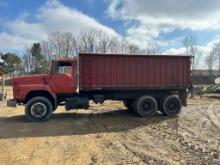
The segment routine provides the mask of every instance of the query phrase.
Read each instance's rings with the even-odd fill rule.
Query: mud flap
[[[179,97],[181,101],[182,105],[183,106],[187,106],[187,93],[186,89],[179,91]]]

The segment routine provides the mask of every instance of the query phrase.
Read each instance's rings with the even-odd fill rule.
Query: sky
[[[151,43],[156,43],[160,48],[162,53],[167,54],[184,54],[184,49],[182,43],[184,36],[191,35],[195,38],[198,46],[204,55],[208,54],[215,43],[220,40],[220,0],[136,0],[0,0],[0,52],[5,52],[12,51],[21,55],[25,48],[29,46],[34,42],[39,42],[47,38],[47,34],[53,31],[70,32],[77,34],[81,30],[88,27],[93,27],[104,31],[113,36],[122,37],[126,38],[129,42],[138,46],[142,49],[148,48]]]

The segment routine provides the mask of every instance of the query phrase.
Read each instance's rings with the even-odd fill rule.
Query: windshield
[[[61,74],[68,73],[72,73],[72,66],[71,62],[59,61],[52,60],[50,70],[50,74]]]

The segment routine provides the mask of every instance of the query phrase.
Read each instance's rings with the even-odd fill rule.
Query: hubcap
[[[178,110],[178,104],[174,101],[170,101],[167,106],[168,106],[169,111],[174,112]]]
[[[146,112],[148,112],[152,110],[152,106],[151,103],[150,103],[147,101],[146,100],[143,104],[143,110]]]
[[[37,118],[42,117],[46,114],[47,110],[47,108],[45,104],[38,102],[36,103],[34,103],[31,107],[31,112],[32,116],[37,117]]]

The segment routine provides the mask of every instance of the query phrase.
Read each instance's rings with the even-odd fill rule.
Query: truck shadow
[[[100,133],[109,132],[118,132],[125,131],[139,127],[143,126],[147,126],[153,124],[160,123],[166,120],[171,119],[171,117],[163,116],[158,113],[155,117],[149,118],[142,118],[138,117],[131,113],[126,110],[115,110],[115,111],[96,113],[87,114],[81,113],[58,113],[54,114],[51,120],[47,122],[33,123],[28,121],[23,115],[4,118],[0,118],[0,139],[31,137],[41,137],[58,136],[79,135]]]

